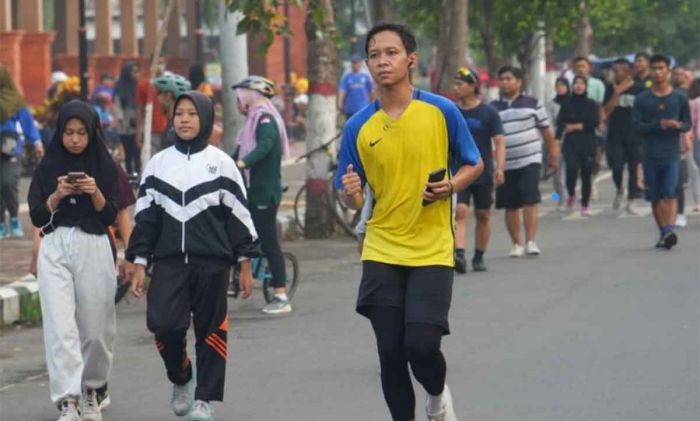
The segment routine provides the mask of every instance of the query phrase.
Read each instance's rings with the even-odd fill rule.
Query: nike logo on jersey
[[[370,147],[373,147],[380,142],[383,138],[380,138],[374,141],[370,141],[369,144]]]

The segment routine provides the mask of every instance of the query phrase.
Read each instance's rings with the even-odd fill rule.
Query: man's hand
[[[129,281],[131,284],[131,292],[135,297],[140,298],[144,296],[143,286],[145,277],[145,273],[146,269],[144,265],[136,264],[130,280]]]
[[[550,146],[548,164],[549,168],[553,171],[556,171],[558,167],[559,159],[560,149],[557,143],[555,141],[552,148]]]
[[[439,200],[445,199],[449,199],[454,191],[453,185],[451,180],[447,179],[436,182],[429,182],[426,184],[426,188],[423,193],[423,199],[427,202],[433,202]]]
[[[680,129],[681,125],[681,122],[677,120],[669,119],[661,119],[660,125],[661,124],[661,129]]]
[[[360,177],[358,173],[354,172],[353,165],[349,164],[346,169],[346,173],[342,176],[343,192],[346,203],[351,205],[357,209],[361,207],[363,199],[362,196],[362,186]]]
[[[252,295],[254,287],[254,280],[253,280],[251,264],[250,260],[247,260],[240,262],[240,270],[238,282],[239,282],[239,289],[241,293],[241,297],[245,299],[249,298]]]
[[[43,145],[40,143],[36,143],[34,147],[34,151],[36,158],[36,159],[40,161],[44,156],[45,155],[45,151]]]
[[[494,175],[494,179],[496,186],[500,186],[504,184],[505,182],[505,178],[504,171],[499,169],[495,171]]]

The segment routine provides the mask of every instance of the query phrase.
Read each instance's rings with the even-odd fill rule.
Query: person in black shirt
[[[572,209],[575,198],[575,191],[579,170],[581,177],[582,185],[581,212],[582,216],[590,216],[589,205],[592,183],[592,174],[597,144],[595,134],[595,130],[599,122],[599,110],[596,102],[588,98],[586,93],[587,87],[586,79],[580,75],[574,78],[571,100],[565,102],[560,111],[557,121],[557,138],[561,139],[564,134],[563,151],[566,164],[566,182],[568,193],[567,206]]]
[[[608,119],[607,150],[608,165],[612,170],[616,193],[613,203],[613,208],[618,211],[624,198],[623,175],[625,165],[627,165],[628,175],[628,199],[626,211],[631,214],[636,213],[631,203],[639,196],[637,167],[640,163],[641,145],[641,136],[634,129],[632,125],[632,109],[636,95],[646,90],[641,82],[635,82],[631,77],[632,66],[630,62],[623,58],[615,61],[613,65],[614,79],[614,85],[607,87],[603,109]]]
[[[111,370],[115,328],[115,267],[107,229],[115,220],[117,213],[117,176],[116,167],[104,143],[98,116],[91,106],[81,101],[71,101],[62,106],[59,112],[57,129],[45,157],[35,172],[30,186],[28,198],[32,223],[41,229],[43,237],[38,259],[38,281],[44,327],[44,338],[52,401],[60,407],[62,420],[80,420],[78,413],[79,400],[85,388],[82,420],[101,420],[97,389],[105,388]]]
[[[484,171],[469,187],[457,193],[456,225],[455,230],[455,270],[460,273],[466,273],[465,249],[467,220],[470,202],[473,197],[476,218],[475,239],[475,248],[472,264],[475,271],[486,271],[486,267],[483,261],[483,256],[489,241],[491,232],[491,213],[490,209],[493,203],[493,195],[494,183],[499,186],[504,183],[505,149],[505,140],[500,116],[494,108],[481,102],[479,95],[480,91],[480,82],[477,74],[465,67],[460,68],[455,78],[454,89],[457,99],[457,105],[465,120],[481,154],[484,165]],[[496,164],[494,169],[492,139],[496,147]]]
[[[634,67],[634,81],[640,83],[646,89],[652,88],[653,80],[651,75],[650,66],[650,57],[648,53],[643,52],[639,52],[635,54]]]

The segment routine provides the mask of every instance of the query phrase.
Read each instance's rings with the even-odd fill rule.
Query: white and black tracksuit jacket
[[[204,144],[187,144],[179,142],[157,154],[149,161],[143,173],[135,211],[135,227],[130,239],[126,257],[130,261],[143,264],[151,260],[157,261],[165,258],[182,257],[186,263],[192,258],[212,259],[234,263],[242,258],[258,256],[259,252],[259,241],[247,205],[245,188],[242,177],[233,160],[218,148]]]

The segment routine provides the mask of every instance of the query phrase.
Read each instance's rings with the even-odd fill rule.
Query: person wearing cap
[[[173,115],[175,102],[180,96],[191,89],[191,85],[190,81],[182,76],[172,73],[168,73],[151,81],[151,85],[155,88],[157,103],[154,102],[154,114],[155,112],[155,107],[160,107],[160,112],[167,116]],[[167,121],[163,136],[152,138],[153,148],[153,152],[157,152],[174,144],[175,140],[175,132],[171,121]]]
[[[504,131],[498,111],[489,105],[482,102],[480,98],[480,81],[477,73],[463,66],[457,72],[454,83],[454,91],[457,105],[480,152],[484,165],[484,170],[480,176],[464,190],[457,192],[455,239],[455,270],[460,273],[465,273],[467,269],[465,254],[467,219],[469,211],[469,203],[473,200],[476,218],[475,239],[475,248],[472,260],[472,266],[475,271],[487,271],[483,259],[491,234],[491,207],[493,203],[494,184],[500,187],[504,182],[505,152],[505,142]],[[496,148],[496,164],[494,166],[492,140]]]
[[[347,120],[354,114],[369,104],[374,100],[373,85],[370,75],[362,71],[362,56],[355,54],[351,57],[352,65],[352,70],[344,75],[340,81],[338,95],[338,109],[342,111]]]

